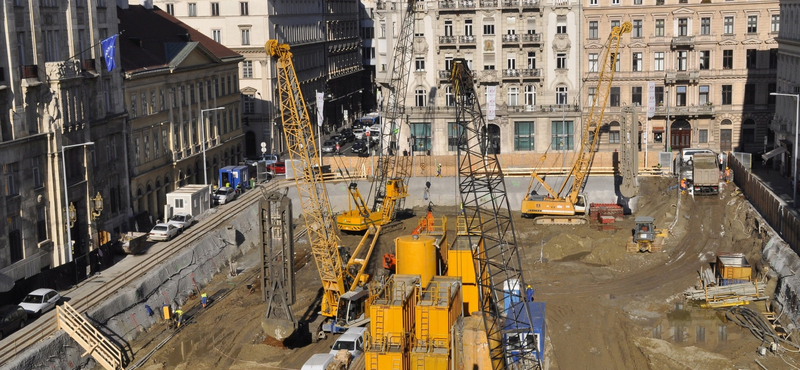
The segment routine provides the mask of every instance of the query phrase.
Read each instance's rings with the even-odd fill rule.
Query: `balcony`
[[[695,40],[695,36],[674,36],[672,39],[671,46],[674,48],[694,48]]]
[[[475,36],[459,36],[459,43],[462,44],[470,44],[474,45],[476,41],[476,40]]]
[[[457,5],[455,1],[439,1],[438,6],[439,9],[456,9]]]
[[[50,62],[45,63],[45,71],[49,80],[54,81],[72,79],[82,77],[82,68],[80,60],[66,60],[68,61]]]
[[[439,36],[439,44],[442,45],[456,45],[457,43],[457,37],[455,36]]]
[[[521,68],[520,73],[522,77],[540,77],[541,75],[542,69],[522,69]]]
[[[438,70],[439,79],[442,80],[449,80],[451,76],[451,71],[447,70],[440,70],[439,72]]]
[[[505,42],[509,42],[518,43],[520,40],[520,35],[514,34],[506,34],[502,35],[502,40],[505,44]]]
[[[706,116],[715,114],[715,106],[712,104],[706,104],[698,106],[693,105],[689,106],[669,106],[669,114],[672,116]],[[667,107],[662,105],[655,108],[655,116],[667,116]]]
[[[554,105],[539,105],[537,111],[544,112],[580,112],[580,108],[578,105],[560,104]]]
[[[475,2],[471,0],[461,0],[459,3],[459,8],[462,9],[474,9],[475,7]]]
[[[522,41],[526,43],[537,43],[541,42],[541,35],[539,34],[524,34],[520,35]]]
[[[481,0],[480,3],[481,8],[496,8],[497,6],[497,0]]]
[[[512,78],[521,76],[521,73],[519,69],[504,69],[503,72],[503,77],[512,77]]]
[[[556,7],[569,7],[570,5],[570,4],[569,0],[554,0],[554,4],[552,4]]]
[[[538,0],[520,0],[520,5],[521,3],[522,8],[538,8],[540,3],[540,1]]]
[[[519,0],[502,0],[502,4],[503,8],[506,8],[519,7]]]
[[[681,82],[692,83],[697,83],[699,80],[699,71],[673,71],[675,70],[666,72],[665,83],[672,84]]]

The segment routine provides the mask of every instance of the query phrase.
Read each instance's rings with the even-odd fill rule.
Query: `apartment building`
[[[475,73],[479,91],[485,92],[479,98],[487,122],[492,151],[499,153],[557,150],[573,150],[579,137],[582,64],[580,58],[581,7],[579,1],[560,1],[541,3],[537,0],[446,0],[434,2],[416,2],[411,73],[405,111],[410,123],[410,130],[401,130],[401,149],[410,148],[414,151],[439,155],[453,154],[456,150],[457,129],[454,123],[454,103],[449,77],[452,60],[464,58]],[[383,96],[387,97],[386,82],[390,77],[393,53],[405,9],[405,2],[378,2],[375,21],[376,80],[383,85]],[[495,104],[492,110],[487,104],[487,91],[496,89]]]
[[[128,160],[131,171],[130,196],[138,230],[148,230],[156,220],[163,219],[167,193],[187,184],[216,184],[219,168],[240,163],[245,157],[241,96],[238,76],[243,57],[194,29],[162,10],[148,5],[124,5],[118,11],[119,27],[126,30],[120,37],[120,51],[124,76],[124,100],[130,119],[130,131]]]
[[[17,280],[32,276],[42,270],[78,259],[114,234],[126,228],[128,216],[128,176],[124,161],[124,150],[126,119],[122,102],[122,80],[118,70],[107,72],[99,42],[118,32],[115,5],[104,0],[67,2],[51,0],[36,1],[7,1],[0,7],[5,58],[0,61],[0,161],[3,173],[3,193],[0,200],[0,273]]]
[[[781,1],[779,24],[775,30],[779,33],[777,40],[779,44],[777,74],[777,92],[785,94],[800,94],[800,44],[800,25],[794,23],[800,15],[800,1]],[[792,176],[796,167],[800,169],[800,161],[792,160],[796,144],[795,139],[799,128],[796,116],[799,102],[792,97],[779,96],[776,101],[775,116],[769,128],[774,132],[774,140],[768,144],[768,149],[775,148],[782,152],[774,158],[774,168],[779,169],[785,176]],[[795,168],[790,164],[794,162]]]
[[[709,148],[716,151],[739,151],[758,152],[764,150],[776,99],[768,93],[776,91],[776,77],[778,61],[777,38],[781,13],[777,1],[663,0],[589,0],[583,5],[582,60],[586,71],[585,106],[594,98],[598,66],[602,65],[602,47],[613,27],[627,21],[633,24],[632,32],[622,37],[613,85],[609,94],[609,105],[602,123],[600,141],[602,150],[616,149],[620,141],[619,123],[622,105],[642,106],[639,113],[640,135],[650,150],[662,151],[693,147]],[[655,112],[653,118],[647,119],[648,84],[654,82]]]

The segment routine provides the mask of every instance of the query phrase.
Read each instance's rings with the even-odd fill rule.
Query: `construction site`
[[[184,245],[173,242],[119,262],[129,269],[111,270],[93,282],[122,281],[118,286],[99,285],[89,297],[108,295],[105,302],[90,306],[77,299],[56,309],[54,335],[27,348],[35,353],[14,358],[10,370],[49,365],[54,368],[159,369],[356,369],[360,370],[469,369],[800,369],[800,345],[795,339],[799,282],[793,275],[800,263],[793,249],[799,226],[787,217],[776,224],[771,208],[786,216],[785,207],[764,207],[766,197],[752,195],[747,157],[730,153],[705,161],[698,153],[695,166],[668,153],[640,153],[632,129],[638,112],[627,108],[621,131],[630,133],[613,155],[595,155],[598,134],[613,77],[620,36],[632,31],[630,22],[614,28],[605,46],[594,100],[577,149],[566,158],[550,156],[531,169],[532,155],[516,166],[514,157],[495,154],[486,146],[484,113],[476,97],[475,81],[466,60],[454,59],[451,71],[458,137],[458,156],[446,160],[397,154],[397,134],[402,128],[403,93],[388,99],[379,156],[347,163],[319,156],[313,129],[295,73],[290,47],[271,39],[265,49],[277,62],[283,128],[288,149],[287,178],[259,185],[236,202],[200,222]],[[390,91],[407,91],[408,51],[398,46]],[[403,21],[403,34],[411,34],[411,21]],[[338,169],[339,174],[321,171],[327,164]],[[171,248],[175,250],[157,260],[150,258]]]

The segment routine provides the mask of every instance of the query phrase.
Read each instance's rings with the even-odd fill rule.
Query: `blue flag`
[[[116,34],[104,40],[102,40],[101,44],[103,51],[106,65],[109,72],[113,70],[116,66],[115,61],[115,52],[117,36]]]

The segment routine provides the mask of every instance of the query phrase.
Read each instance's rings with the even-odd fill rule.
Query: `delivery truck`
[[[720,173],[718,166],[718,158],[716,154],[712,153],[697,153],[693,155],[692,162],[693,166],[692,173],[692,187],[694,195],[713,195],[719,193]]]

